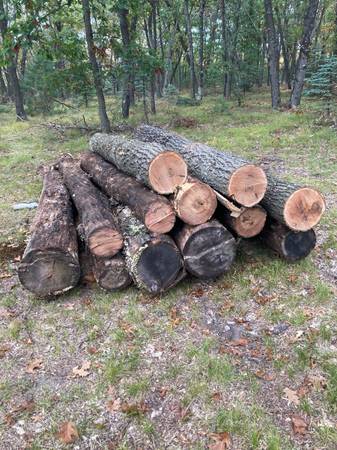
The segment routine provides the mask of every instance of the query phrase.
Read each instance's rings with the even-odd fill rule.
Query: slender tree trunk
[[[284,68],[283,70],[284,80],[287,85],[288,89],[291,89],[291,76],[290,72],[289,53],[289,49],[286,41],[285,34],[285,33],[289,26],[285,17],[284,18],[284,27],[282,24],[280,12],[278,6],[276,9],[276,15],[278,23],[278,28],[280,36],[280,40],[282,51],[283,58],[284,62]],[[285,16],[286,12],[284,10],[283,15]]]
[[[312,35],[314,30],[316,17],[319,3],[319,0],[310,0],[307,10],[305,14],[304,23],[304,28],[302,38],[300,44],[300,49],[299,54],[296,65],[293,87],[290,99],[289,106],[293,108],[299,106],[300,104],[303,89],[306,70],[307,64],[311,43]]]
[[[229,79],[227,65],[228,55],[228,51],[226,27],[226,13],[225,0],[220,0],[221,27],[222,50],[223,73],[223,97],[228,98],[229,91],[228,90]]]
[[[334,55],[337,55],[337,1],[335,0],[335,10],[334,27],[334,44],[333,51]]]
[[[90,9],[89,0],[81,0],[82,2],[83,18],[84,22],[86,39],[88,51],[89,59],[91,65],[96,93],[98,104],[98,110],[100,119],[100,123],[102,131],[106,132],[110,132],[111,128],[109,119],[107,115],[105,101],[102,84],[102,80],[100,70],[97,61],[95,53],[94,46],[93,33],[91,23],[91,16]]]
[[[8,94],[7,87],[5,83],[1,69],[0,70],[0,98],[2,103],[6,103],[8,100]]]
[[[190,62],[190,67],[191,89],[191,96],[194,100],[195,99],[197,90],[196,87],[195,60],[194,62],[194,59],[193,40],[191,22],[190,14],[189,9],[189,0],[184,0],[184,12],[186,25],[186,29],[188,38],[188,51]]]
[[[279,49],[277,36],[274,21],[273,11],[272,4],[272,0],[264,0],[265,13],[265,17],[267,29],[268,45],[268,50],[269,68],[271,91],[272,108],[276,109],[280,106],[281,100],[280,92],[279,71]]]
[[[124,51],[123,60],[124,66],[122,102],[122,114],[123,118],[129,118],[129,111],[132,100],[132,92],[130,92],[130,81],[132,82],[131,78],[130,80],[129,58],[126,56],[129,51],[130,43],[130,33],[128,19],[129,10],[121,7],[118,11],[120,26],[121,33],[123,46],[123,53]]]
[[[200,0],[199,11],[199,90],[198,95],[200,99],[203,97],[204,93],[204,18],[205,12],[206,0]]]

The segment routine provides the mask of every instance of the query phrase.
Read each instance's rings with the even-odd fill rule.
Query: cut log
[[[211,221],[197,226],[184,225],[179,229],[174,230],[174,238],[183,256],[186,270],[193,275],[199,278],[206,279],[212,279],[220,276],[229,270],[234,260],[236,253],[236,241],[230,232],[216,220]]]
[[[73,201],[79,214],[80,220],[83,226],[85,242],[93,255],[99,257],[106,257],[116,255],[123,245],[122,236],[114,220],[108,201],[103,195],[91,182],[86,174],[81,169],[78,162],[69,157],[65,157],[60,160],[58,165],[63,177],[64,182],[70,193]]]
[[[154,236],[149,233],[144,225],[139,221],[128,207],[117,208],[119,223],[124,237],[125,243],[124,249],[127,267],[136,285],[154,295],[161,293],[173,286],[184,276],[184,271],[182,258],[180,253],[172,238],[167,235],[162,235]]]
[[[321,194],[314,189],[307,187],[301,187],[295,184],[286,182],[277,178],[270,176],[268,178],[268,188],[262,203],[268,214],[277,221],[286,225],[290,228],[297,231],[306,231],[314,227],[320,220],[325,210],[325,202]]]
[[[288,261],[296,261],[307,257],[314,248],[316,243],[316,236],[314,230],[308,230],[303,232],[299,231],[294,231],[282,224],[273,221],[273,222],[267,224],[260,236],[262,242],[276,252],[281,257]]]
[[[118,203],[129,206],[137,218],[143,222],[150,232],[160,234],[169,232],[173,228],[175,221],[175,214],[172,206],[167,199],[153,192],[139,183],[136,179],[121,172],[113,165],[104,160],[102,157],[94,153],[89,152],[81,155],[81,166],[90,176],[94,183],[100,187],[109,197],[113,197]]]
[[[136,129],[134,136],[139,139],[145,142],[157,143],[168,149],[174,150],[182,156],[186,162],[190,173],[200,180],[208,184],[222,194],[229,197],[244,206],[249,207],[256,205],[261,201],[265,193],[267,186],[267,178],[264,171],[261,167],[251,164],[239,157],[230,153],[221,151],[201,143],[194,143],[188,139],[176,134],[160,128],[146,125],[142,125]]]
[[[258,205],[250,208],[242,208],[240,215],[234,214],[226,208],[221,205],[217,210],[216,216],[221,223],[222,223],[228,228],[236,235],[245,238],[249,238],[253,237],[257,235],[261,232],[264,227],[266,220],[267,215],[265,210]]]
[[[67,190],[63,183],[60,174],[51,168],[44,175],[43,188],[36,214],[31,227],[31,236],[18,269],[18,276],[23,286],[36,295],[41,297],[60,294],[65,292],[74,287],[78,283],[80,275],[80,268],[78,256],[77,237],[73,219],[73,213],[71,201]]]
[[[162,146],[150,143],[145,144],[138,140],[127,139],[121,136],[100,133],[96,133],[90,140],[90,150],[99,154],[106,160],[112,163],[120,170],[128,174],[133,176],[144,184],[161,194],[169,194],[173,193],[176,187],[184,183],[187,178],[187,166],[182,157],[171,151],[165,151]]]
[[[195,179],[189,177],[188,181],[181,186],[177,187],[173,200],[174,209],[177,215],[181,220],[190,225],[198,225],[206,222],[212,218],[217,206],[217,200],[215,192],[210,186]]]

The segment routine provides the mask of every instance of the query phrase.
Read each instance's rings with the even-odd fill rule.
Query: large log
[[[286,182],[272,176],[268,176],[268,188],[262,203],[268,214],[277,221],[286,225],[290,228],[297,231],[307,231],[314,227],[320,220],[325,210],[325,202],[321,194],[313,188],[299,186],[295,184]]]
[[[144,225],[139,221],[128,207],[120,208],[117,208],[119,222],[124,238],[125,243],[124,250],[128,270],[137,286],[155,295],[163,292],[177,283],[184,275],[183,261],[180,252],[172,239],[167,235],[160,235],[154,236],[149,233]]]
[[[208,184],[222,194],[229,197],[244,206],[249,207],[256,205],[261,201],[265,193],[267,186],[267,178],[262,168],[249,163],[245,160],[237,156],[230,153],[221,151],[201,143],[194,143],[188,139],[179,135],[160,128],[146,125],[142,125],[136,129],[134,135],[135,137],[146,142],[158,143],[167,149],[173,150],[179,153],[187,163],[189,172],[198,179]]]
[[[138,140],[130,139],[117,135],[97,133],[90,140],[90,150],[99,154],[106,160],[112,163],[120,170],[128,174],[133,176],[144,184],[161,194],[169,194],[173,193],[176,187],[184,183],[187,178],[187,166],[181,156],[174,152],[170,151],[164,151],[163,147],[153,143],[145,143]]]
[[[314,230],[300,231],[294,231],[282,224],[272,221],[268,221],[268,222],[260,236],[262,242],[287,261],[296,261],[307,257],[314,248],[316,243],[316,236]]]
[[[264,227],[266,220],[267,215],[265,210],[258,205],[250,208],[242,208],[239,213],[234,213],[222,205],[219,205],[217,209],[216,214],[217,219],[233,232],[236,235],[245,238],[249,238],[253,237],[257,235],[261,232]]]
[[[79,214],[80,221],[83,226],[85,241],[92,254],[99,257],[106,257],[116,255],[123,245],[123,239],[113,217],[112,212],[107,200],[103,195],[91,182],[86,174],[81,169],[78,162],[69,157],[60,158],[58,165],[59,169],[62,174],[64,182],[70,193],[73,201]]]
[[[174,230],[174,238],[183,256],[186,270],[193,275],[199,278],[206,279],[212,279],[220,276],[229,270],[234,260],[236,253],[236,241],[230,232],[216,220],[211,221],[197,226],[184,225],[179,229]]]
[[[109,197],[113,197],[118,203],[129,206],[137,218],[140,219],[151,232],[160,234],[169,232],[175,224],[175,214],[169,201],[165,198],[153,192],[141,184],[134,178],[121,172],[113,165],[104,160],[101,156],[91,152],[88,152],[81,155],[81,167],[89,174],[91,178]]]
[[[73,219],[73,213],[71,201],[67,190],[62,181],[60,174],[53,168],[44,173],[43,188],[34,220],[31,227],[31,236],[18,269],[19,278],[24,287],[38,296],[45,296],[61,294],[77,285],[80,275],[80,269],[78,257],[77,237]]]

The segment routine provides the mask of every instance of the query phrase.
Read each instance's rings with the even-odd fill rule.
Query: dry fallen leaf
[[[30,361],[26,367],[25,371],[30,374],[34,374],[35,371],[42,368],[43,367],[43,363],[42,359],[38,358],[35,359]]]
[[[72,376],[73,378],[78,377],[85,377],[89,375],[90,373],[91,362],[89,361],[84,361],[81,367],[77,366],[72,369],[73,376],[72,374]]]
[[[248,344],[248,340],[245,338],[237,338],[239,339],[235,339],[230,342],[230,345],[235,346],[246,346]]]
[[[33,400],[25,400],[25,401],[19,404],[13,408],[13,410],[8,413],[4,416],[4,420],[6,424],[10,426],[14,424],[18,418],[19,414],[23,412],[32,412],[35,408],[35,404]]]
[[[289,403],[294,403],[292,404],[298,405],[300,404],[300,400],[297,391],[291,390],[293,389],[285,388],[283,391],[286,396],[286,400],[287,399]]]
[[[3,358],[5,355],[10,349],[11,348],[7,345],[4,345],[0,346],[0,358]]]
[[[231,438],[228,432],[224,432],[220,433],[213,433],[209,436],[215,441],[214,443],[209,445],[209,450],[225,450],[230,449],[231,443]]]
[[[110,413],[111,412],[121,411],[121,400],[122,399],[118,398],[114,400],[109,400],[107,403],[107,409]]]
[[[300,416],[298,415],[294,415],[291,420],[292,422],[292,427],[295,434],[299,434],[304,435],[306,434],[308,429],[308,425],[304,419]]]
[[[78,431],[75,424],[72,422],[65,422],[60,425],[59,430],[57,434],[57,436],[63,443],[68,444],[72,443],[78,439],[79,437]]]
[[[267,373],[262,370],[256,370],[258,371],[254,372],[257,377],[266,381],[273,381],[275,378],[275,376],[271,374]]]

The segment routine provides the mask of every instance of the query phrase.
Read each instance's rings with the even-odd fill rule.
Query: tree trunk
[[[296,231],[307,231],[316,225],[320,220],[325,210],[325,201],[319,192],[311,188],[305,187],[301,187],[292,183],[288,183],[282,180],[268,176],[268,186],[267,191],[261,204],[266,210],[268,214],[277,221],[286,225],[290,228]]]
[[[154,236],[148,233],[145,227],[132,213],[128,207],[118,208],[118,216],[120,227],[124,236],[125,244],[124,250],[126,258],[127,268],[138,288],[145,290],[154,295],[158,295],[173,286],[182,279],[184,275],[183,262],[179,251],[174,242],[169,236],[165,235]]]
[[[108,133],[111,129],[110,122],[107,115],[105,101],[102,84],[102,80],[100,70],[97,61],[95,53],[94,46],[93,33],[91,23],[91,16],[90,9],[89,0],[81,0],[82,4],[84,24],[85,28],[85,33],[88,51],[89,59],[91,65],[96,93],[98,104],[98,109],[99,113],[101,130]]]
[[[227,64],[228,60],[228,47],[226,27],[226,15],[225,0],[220,0],[221,25],[222,54],[223,74],[223,94],[224,98],[228,98],[229,96],[228,84],[229,80]]]
[[[286,41],[285,34],[286,31],[288,31],[288,27],[289,25],[287,20],[286,22],[286,11],[283,11],[284,21],[284,28],[282,25],[281,17],[280,12],[278,7],[276,7],[276,14],[278,23],[278,27],[280,36],[280,41],[281,45],[284,64],[284,72],[285,80],[288,89],[291,89],[291,75],[290,71],[289,50],[288,45]]]
[[[184,183],[187,178],[187,166],[183,159],[177,154],[173,152],[163,152],[163,148],[159,145],[150,143],[146,144],[135,139],[131,140],[118,135],[109,135],[97,133],[90,139],[90,149],[101,156],[106,160],[112,163],[120,170],[134,177],[160,194],[168,194],[173,193],[176,187]]]
[[[119,20],[123,46],[123,60],[124,68],[123,83],[122,106],[122,114],[123,118],[129,118],[129,111],[132,100],[133,95],[133,84],[132,75],[130,72],[129,64],[130,64],[129,58],[130,44],[131,43],[130,30],[128,18],[129,10],[125,8],[120,8],[118,11]]]
[[[289,104],[290,107],[294,108],[300,105],[301,98],[303,89],[305,76],[310,48],[312,36],[314,30],[316,17],[319,3],[319,0],[310,0],[306,12],[304,20],[304,28],[303,33],[300,44],[300,49],[298,58],[296,64],[295,74],[293,86]]]
[[[235,155],[218,150],[201,143],[193,143],[189,140],[179,135],[157,127],[142,125],[135,130],[135,137],[146,142],[155,142],[163,146],[163,148],[169,148],[176,151],[183,157],[187,164],[190,173],[197,178],[223,194],[230,197],[240,204],[249,207],[253,206],[261,201],[266,190],[267,182],[266,176],[262,168],[251,164]]]
[[[196,97],[196,82],[195,65],[193,45],[193,41],[191,21],[189,9],[189,0],[184,0],[184,12],[188,42],[188,48],[190,73],[191,91],[191,96],[194,100]]]
[[[199,89],[198,96],[201,100],[203,96],[204,94],[204,18],[205,12],[206,0],[200,0],[199,11]]]
[[[116,200],[119,203],[128,206],[133,212],[138,219],[142,221],[150,232],[160,234],[169,232],[173,228],[175,221],[175,214],[169,201],[165,198],[154,193],[133,178],[121,172],[113,165],[107,162],[97,154],[91,153],[85,153],[81,155],[81,166],[90,176],[94,183],[100,187],[104,193]]]
[[[8,92],[7,87],[3,78],[3,75],[1,69],[0,70],[0,98],[2,103],[7,103],[8,99]]]
[[[176,242],[183,256],[185,267],[189,273],[199,278],[206,279],[212,279],[220,276],[229,270],[235,258],[237,245],[235,240],[229,231],[216,220],[211,221],[197,226],[184,225],[175,231],[174,236]]]
[[[236,235],[245,238],[250,238],[260,234],[265,224],[267,215],[265,210],[259,206],[255,206],[251,208],[243,208],[241,212],[234,214],[226,208],[224,206],[220,205],[217,210],[216,216],[218,220],[222,223]]]
[[[267,29],[268,45],[268,49],[269,69],[271,90],[272,106],[275,109],[279,108],[281,101],[280,92],[279,69],[279,49],[277,36],[274,21],[273,13],[272,0],[264,0],[265,13],[265,17]]]
[[[90,181],[88,177],[80,168],[78,162],[69,157],[64,157],[59,162],[59,169],[62,174],[65,184],[70,193],[80,217],[80,221],[83,226],[84,236],[85,241],[91,253],[96,256],[106,257],[115,255],[123,247],[123,240],[113,217],[111,209],[106,198],[100,192]]]
[[[260,236],[262,242],[269,247],[285,260],[292,262],[302,259],[308,256],[310,252],[314,249],[316,242],[316,236],[314,230],[311,229],[303,232],[298,232],[291,230],[284,225],[276,222],[270,222],[265,228]]]
[[[20,281],[26,289],[41,297],[62,294],[77,285],[80,275],[80,269],[78,257],[77,237],[73,219],[73,211],[69,195],[58,172],[50,168],[44,175],[43,188],[36,214],[31,227],[31,236],[18,269],[18,273]]]

